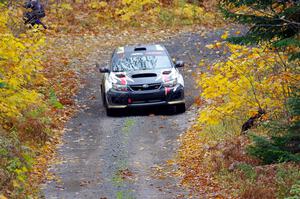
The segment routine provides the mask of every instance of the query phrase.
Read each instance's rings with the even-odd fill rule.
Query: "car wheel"
[[[107,108],[106,107],[106,112],[107,116],[116,116],[116,110],[115,109]]]
[[[101,86],[101,90],[102,102],[103,106],[106,106],[107,105],[106,100],[106,96],[104,90],[103,91],[103,86]]]
[[[176,105],[176,113],[184,113],[186,110],[185,104],[180,104]]]

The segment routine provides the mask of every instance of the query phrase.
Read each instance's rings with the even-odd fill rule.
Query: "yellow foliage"
[[[62,3],[61,5],[60,3],[60,8],[61,8],[65,10],[69,10],[69,11],[73,10],[73,7],[68,3]]]
[[[226,39],[228,38],[229,34],[228,30],[227,32],[226,30],[223,35],[220,37],[225,40]]]
[[[204,11],[203,8],[200,7],[192,4],[185,4],[182,9],[182,12],[180,14],[185,18],[190,20],[198,18],[202,15],[203,15]]]
[[[0,194],[0,199],[7,199],[7,197],[3,196],[5,195]]]
[[[87,7],[94,9],[102,9],[107,7],[108,6],[107,2],[103,1],[98,2],[100,1],[93,1],[87,5],[89,6]]]
[[[201,112],[199,118],[199,123],[214,124],[218,124],[226,119],[230,119],[243,120],[247,117],[251,116],[260,108],[265,109],[268,113],[273,115],[282,113],[284,108],[284,104],[290,92],[290,88],[298,83],[300,78],[292,68],[287,66],[297,63],[288,63],[288,57],[284,55],[280,55],[266,47],[260,48],[250,48],[238,45],[228,44],[231,55],[225,62],[218,62],[213,65],[210,72],[202,74],[199,79],[198,83],[204,91],[200,95],[206,100],[207,106]],[[209,48],[216,48],[221,46],[216,44],[206,46]],[[227,36],[225,32],[224,38]]]
[[[137,15],[139,16],[152,9],[157,5],[159,4],[159,1],[157,0],[122,0],[122,7],[121,9],[117,9],[116,13],[117,15],[121,15],[121,20],[125,22],[128,22],[137,17]]]
[[[40,61],[42,55],[38,48],[44,43],[44,38],[39,31],[32,30],[28,32],[28,35],[21,35],[17,39],[6,26],[6,22],[8,21],[8,11],[0,13],[0,89],[0,117],[1,121],[6,121],[10,118],[14,118],[20,116],[28,107],[30,105],[41,103],[41,94],[32,88],[36,81],[40,81],[44,79],[39,72],[42,68]]]

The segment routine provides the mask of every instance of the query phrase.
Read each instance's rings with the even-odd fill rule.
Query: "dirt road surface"
[[[47,182],[43,190],[44,197],[50,199],[59,198],[72,199],[79,198],[100,199],[123,198],[154,199],[188,198],[187,191],[178,185],[180,180],[170,176],[157,176],[156,172],[161,169],[160,165],[173,158],[178,147],[178,136],[186,130],[195,116],[195,111],[192,105],[195,97],[200,93],[195,87],[193,75],[199,68],[198,64],[201,59],[216,60],[219,56],[217,52],[204,47],[221,37],[223,30],[204,33],[183,33],[162,42],[170,52],[171,56],[186,62],[186,66],[182,72],[185,78],[187,109],[185,114],[174,114],[171,109],[139,109],[133,110],[119,117],[107,117],[101,101],[99,84],[100,74],[94,69],[87,74],[85,86],[81,90],[76,99],[82,108],[67,124],[63,140],[64,144],[59,149],[58,155],[62,157],[62,164],[54,165],[49,169],[60,179]],[[108,58],[99,60],[97,54],[101,53],[101,49],[95,49],[95,53],[89,57],[91,63],[97,61],[103,64],[108,62]]]

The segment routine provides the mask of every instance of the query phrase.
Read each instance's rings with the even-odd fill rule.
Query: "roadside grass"
[[[228,198],[264,198],[268,199],[275,198],[298,198],[299,194],[298,190],[298,186],[300,178],[300,165],[293,163],[282,163],[278,164],[264,165],[258,160],[247,154],[246,149],[251,142],[247,135],[240,135],[240,123],[227,121],[222,124],[207,128],[204,126],[193,125],[181,138],[181,145],[176,159],[182,179],[182,184],[190,189],[193,194],[202,196]],[[256,133],[264,134],[264,128],[257,128]]]
[[[242,164],[238,166],[234,171],[226,171],[222,173],[218,174],[217,178],[220,183],[225,188],[231,188],[231,192],[227,193],[236,198],[285,198],[293,196],[291,192],[291,188],[296,185],[300,178],[299,165],[294,164],[290,163],[281,163],[283,164],[278,164],[259,166],[255,166],[248,164]]]
[[[122,129],[122,133],[125,134],[123,135],[127,137],[130,132],[130,129],[134,126],[135,122],[136,121],[130,118],[129,118],[125,120],[125,123],[123,128]]]
[[[112,175],[111,179],[112,185],[118,188],[122,188],[127,189],[126,186],[128,182],[129,184],[132,180],[133,174],[128,168],[129,163],[127,159],[128,153],[128,151],[124,150],[122,150],[118,156],[118,160],[115,162],[116,166],[114,173]],[[124,145],[128,144],[129,139],[130,129],[134,126],[135,122],[136,121],[131,118],[126,118],[124,122],[124,125],[121,131],[122,140],[122,144]],[[119,199],[130,199],[135,198],[131,195],[133,195],[133,191],[131,190],[121,190],[116,192],[116,198]]]
[[[217,144],[218,143],[227,140],[229,140],[235,137],[240,135],[241,128],[240,130],[241,122],[239,121],[225,120],[220,124],[218,124],[205,127],[204,128],[198,127],[196,128],[199,128],[204,129],[200,132],[200,136],[203,137],[205,137],[209,143],[213,142]]]
[[[116,198],[119,199],[133,199],[135,198],[130,195],[132,195],[131,191],[118,191],[116,194]]]

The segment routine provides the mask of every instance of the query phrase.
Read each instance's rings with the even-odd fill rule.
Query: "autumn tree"
[[[33,127],[32,123],[26,121],[26,117],[30,115],[39,114],[46,106],[43,93],[39,89],[46,81],[41,72],[43,68],[41,61],[42,53],[40,49],[44,44],[45,39],[43,34],[35,28],[27,31],[26,34],[19,34],[17,38],[8,26],[10,20],[10,11],[7,7],[7,5],[0,2],[0,80],[0,192],[7,190],[20,190],[11,194],[11,198],[23,198],[18,195],[21,191],[26,183],[28,172],[32,164],[32,152],[26,143],[25,136],[30,137],[29,129]],[[34,142],[38,143],[37,138],[41,137],[40,132],[45,131],[41,127],[39,132],[34,132],[36,136]],[[23,129],[24,134],[21,133]]]
[[[267,79],[272,78],[272,83],[279,80],[282,87],[282,95],[284,104],[282,105],[285,110],[279,117],[273,117],[270,123],[267,125],[271,130],[269,138],[258,136],[253,136],[255,144],[248,149],[250,153],[260,158],[266,163],[279,162],[292,160],[300,162],[300,134],[299,107],[300,103],[299,90],[297,70],[299,70],[300,46],[299,34],[300,30],[300,2],[293,0],[273,0],[263,1],[241,0],[220,0],[220,7],[226,17],[242,24],[250,25],[250,29],[245,35],[234,37],[228,39],[231,43],[246,45],[258,44],[263,45],[269,50],[270,49],[278,55],[279,61],[273,65],[272,69],[273,73],[265,74],[263,78]],[[249,70],[257,70],[257,65],[253,64]],[[284,58],[285,54],[289,56],[289,61]],[[266,106],[272,106],[272,100]],[[292,84],[292,79],[296,81]],[[288,76],[293,78],[286,78]]]

